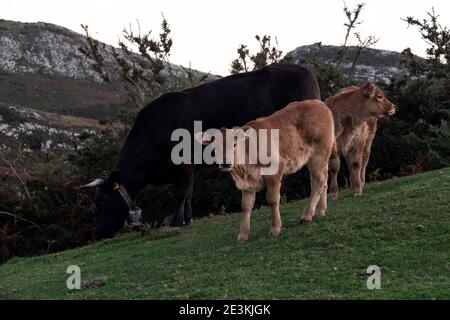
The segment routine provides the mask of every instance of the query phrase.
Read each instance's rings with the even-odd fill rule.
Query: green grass
[[[74,250],[31,258],[15,258],[0,267],[0,298],[69,299],[129,298],[134,299],[203,299],[207,298],[220,299],[390,299],[450,299],[450,168],[368,185],[363,198],[353,199],[348,192],[342,192],[338,200],[330,203],[327,217],[308,225],[298,225],[298,216],[305,205],[305,201],[290,203],[282,207],[283,233],[277,240],[269,237],[269,211],[265,209],[255,211],[252,218],[252,229],[250,241],[237,247],[235,239],[240,223],[240,214],[200,219],[177,234],[161,230],[146,236],[131,234]],[[102,285],[71,291],[66,288],[65,271],[69,265],[78,265],[81,269],[82,281],[98,277],[105,279]],[[367,290],[365,269],[370,265],[378,265],[381,269],[381,290]]]

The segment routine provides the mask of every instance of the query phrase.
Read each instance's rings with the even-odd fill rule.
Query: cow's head
[[[120,176],[119,171],[113,171],[106,181],[102,179],[97,179],[81,188],[89,188],[96,187],[96,194],[95,198],[96,210],[96,237],[100,239],[113,237],[122,227],[128,215],[128,206],[118,191],[120,184]]]
[[[382,91],[376,85],[369,81],[365,86],[360,89],[362,94],[361,95],[363,100],[362,105],[366,117],[371,117],[382,118],[390,116],[396,113],[396,106],[392,102],[387,99]]]
[[[243,127],[237,127],[230,129],[223,128],[215,132],[215,134],[211,134],[207,132],[200,132],[195,134],[195,139],[199,142],[205,145],[212,145],[215,155],[215,159],[222,171],[229,172],[237,163],[238,155],[236,151],[245,152],[245,144],[241,144],[249,138],[251,127],[245,126]]]

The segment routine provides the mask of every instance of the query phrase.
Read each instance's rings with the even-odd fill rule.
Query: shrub
[[[450,151],[449,146],[450,128],[448,123],[450,119],[450,68],[449,64],[450,56],[450,30],[446,27],[441,26],[438,21],[438,17],[433,10],[423,21],[410,17],[405,19],[409,26],[414,26],[418,28],[422,37],[429,45],[426,59],[419,59],[413,55],[410,49],[403,50],[403,63],[408,69],[409,73],[394,80],[386,89],[387,94],[398,107],[398,112],[393,119],[381,127],[374,142],[373,157],[370,164],[371,168],[380,168],[384,171],[396,174],[403,172],[406,167],[413,167],[420,170],[428,170],[435,169],[450,165]]]
[[[7,174],[0,176],[0,264],[13,255],[20,256],[53,252],[82,245],[93,240],[92,226],[93,227],[92,204],[91,200],[79,191],[80,178],[76,169],[63,161],[57,159],[45,160],[34,156],[29,152],[23,154],[20,150],[16,162],[6,161],[6,156],[2,154],[2,162],[8,166]],[[26,161],[24,157],[34,157],[33,161]]]

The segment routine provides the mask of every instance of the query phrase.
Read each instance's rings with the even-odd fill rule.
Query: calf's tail
[[[335,129],[334,117],[333,116],[331,117],[332,121],[332,128],[331,132],[332,138],[333,143],[331,152],[329,161],[330,160],[333,160],[339,157],[336,140]],[[330,112],[331,114],[331,111]]]
[[[337,158],[338,157],[338,153],[336,141],[334,138],[333,143],[333,144],[330,156],[330,160],[333,160]]]

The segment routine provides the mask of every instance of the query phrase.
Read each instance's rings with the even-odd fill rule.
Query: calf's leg
[[[265,182],[267,187],[266,192],[266,196],[267,204],[271,207],[272,215],[272,223],[270,233],[270,235],[276,237],[280,235],[281,231],[282,223],[279,209],[280,195],[281,182],[281,178],[277,176],[270,176]]]
[[[366,170],[370,155],[370,147],[367,151],[367,141],[362,155],[362,164],[360,170],[360,175],[361,191],[362,191],[365,185],[365,182]]]
[[[330,181],[330,195],[331,199],[335,199],[337,198],[338,188],[338,183],[337,178],[340,168],[340,160],[339,156],[334,157],[336,158],[330,159],[329,163],[329,167],[331,176]]]
[[[311,193],[306,207],[303,212],[302,216],[300,218],[301,222],[310,222],[312,219],[316,211],[316,208],[320,199],[324,192],[326,196],[328,169],[328,157],[324,156],[325,155],[319,153],[312,156],[308,163],[308,167],[310,172],[311,188]]]
[[[366,171],[370,156],[372,144],[377,130],[377,121],[376,119],[374,120],[368,121],[368,132],[366,140],[364,144],[364,147],[362,157],[362,165],[360,173],[361,187],[364,188],[365,184]]]
[[[327,205],[327,185],[324,186],[326,187],[324,187],[316,208],[315,213],[315,217],[319,217],[317,218],[323,217],[326,215]],[[325,173],[326,176],[325,181],[329,180],[328,179],[328,167]]]
[[[238,242],[244,242],[248,240],[250,229],[250,220],[251,212],[253,208],[255,200],[256,193],[255,192],[247,191],[243,190],[245,191],[242,191],[242,203],[243,219],[241,223],[240,230],[237,239]]]
[[[354,197],[358,197],[362,195],[362,188],[360,174],[361,176],[362,158],[362,152],[352,150],[345,156],[346,160],[350,174],[350,187],[354,196]]]

